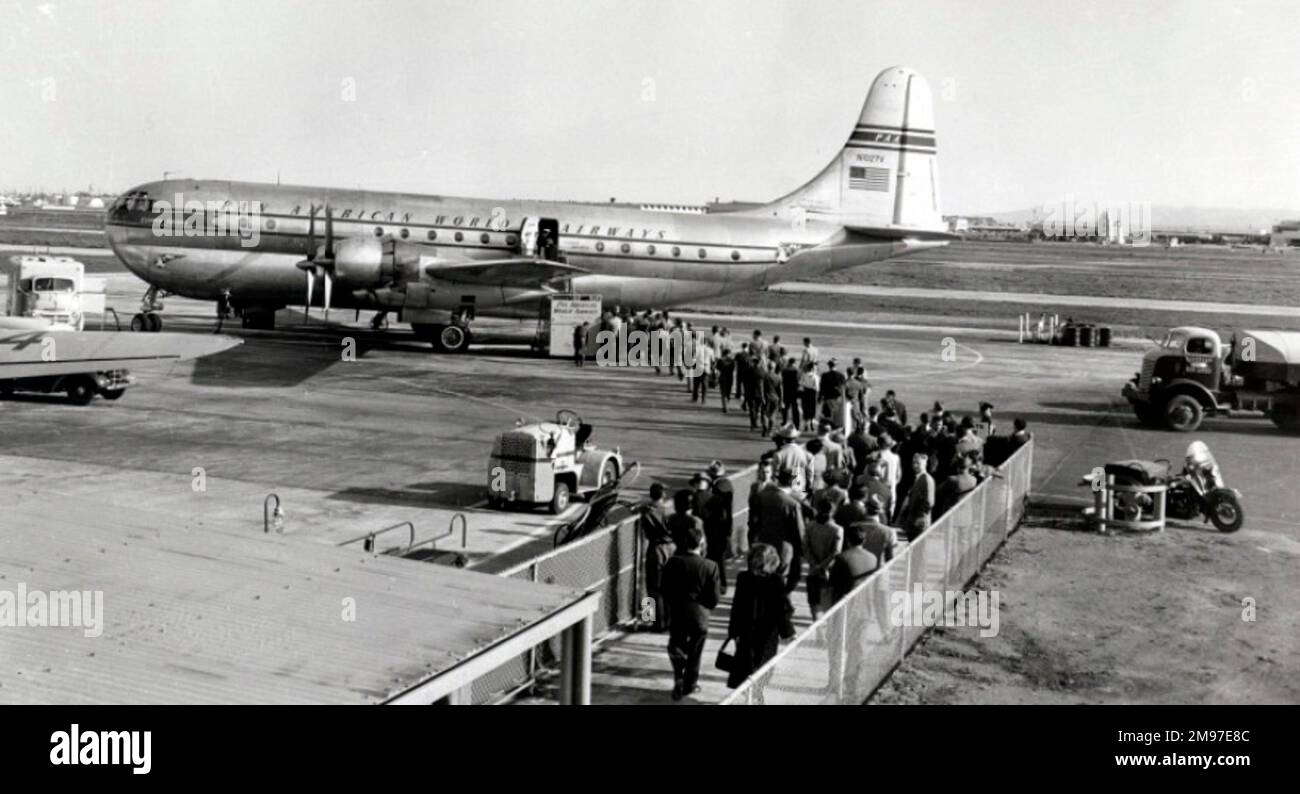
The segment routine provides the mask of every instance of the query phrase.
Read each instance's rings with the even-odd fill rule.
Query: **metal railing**
[[[944,592],[945,612],[956,599],[948,596],[962,591],[1021,521],[1030,486],[1033,450],[1032,441],[1015,451],[997,470],[1001,477],[987,478],[898,555],[862,583],[782,649],[724,700],[723,704],[862,704],[899,664],[928,628],[922,625],[898,625],[893,619],[897,593],[912,593],[918,585],[924,593]]]

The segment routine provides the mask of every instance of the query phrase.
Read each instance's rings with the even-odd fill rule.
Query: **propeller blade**
[[[327,322],[332,301],[332,292],[333,278],[331,270],[325,270],[323,274],[324,282],[324,318]]]
[[[307,285],[306,300],[304,307],[304,318],[309,319],[310,313],[310,309],[314,291],[315,277],[315,267],[306,268]]]
[[[334,242],[332,216],[330,205],[327,202],[324,206],[325,212],[325,259],[332,263],[334,256]]]
[[[307,240],[307,252],[306,254],[308,261],[314,260],[316,253],[316,249],[314,233],[315,209],[315,204],[309,206],[309,224]]]

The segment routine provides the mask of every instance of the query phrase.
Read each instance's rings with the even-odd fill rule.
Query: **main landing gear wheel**
[[[437,327],[436,336],[434,342],[435,347],[441,352],[448,353],[462,353],[467,350],[471,335],[467,326],[453,324]]]
[[[133,332],[148,332],[155,333],[161,331],[163,325],[161,316],[153,312],[147,313],[138,313],[132,317],[131,328]]]

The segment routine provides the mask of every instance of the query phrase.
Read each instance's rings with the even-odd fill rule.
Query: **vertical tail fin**
[[[839,153],[816,177],[797,190],[762,208],[761,213],[792,217],[805,212],[808,217],[837,222],[849,228],[901,237],[906,231],[941,232],[946,230],[940,212],[933,103],[927,80],[911,69],[893,66],[879,74],[873,82],[856,126]]]

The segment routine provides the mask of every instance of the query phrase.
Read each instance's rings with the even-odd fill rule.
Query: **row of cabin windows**
[[[438,231],[430,229],[426,234],[428,241],[436,241],[438,237]],[[513,234],[507,236],[505,242],[507,246],[514,246],[517,242],[517,237]],[[490,243],[490,234],[482,233],[479,238],[480,243],[486,245]],[[376,226],[373,230],[374,237],[382,237],[384,233],[384,227]],[[631,253],[631,246],[628,242],[620,245],[620,251],[625,254]],[[455,242],[464,242],[464,232],[458,231],[453,234]],[[732,250],[729,257],[734,261],[739,261],[741,257],[740,251]],[[408,239],[410,235],[409,229],[403,227],[398,234],[403,239]],[[656,254],[657,249],[655,245],[651,244],[646,247],[647,254],[652,256]],[[705,259],[708,255],[707,249],[699,248],[696,255],[701,259]],[[672,257],[679,257],[681,253],[681,247],[673,246],[671,250]],[[601,241],[595,244],[596,252],[605,252],[605,243]],[[275,219],[267,219],[266,228],[272,231],[275,227]]]
[[[697,249],[697,256],[701,259],[707,258],[709,252],[704,247]],[[730,251],[730,258],[734,261],[738,261],[742,258],[740,252],[735,250]],[[646,253],[652,256],[656,254],[657,249],[655,245],[651,244],[646,246]],[[625,254],[631,253],[631,245],[627,243],[623,243],[620,247],[620,251]],[[674,245],[671,249],[671,255],[678,258],[681,254],[681,248]],[[597,252],[603,252],[605,249],[605,242],[597,242],[595,248]]]

